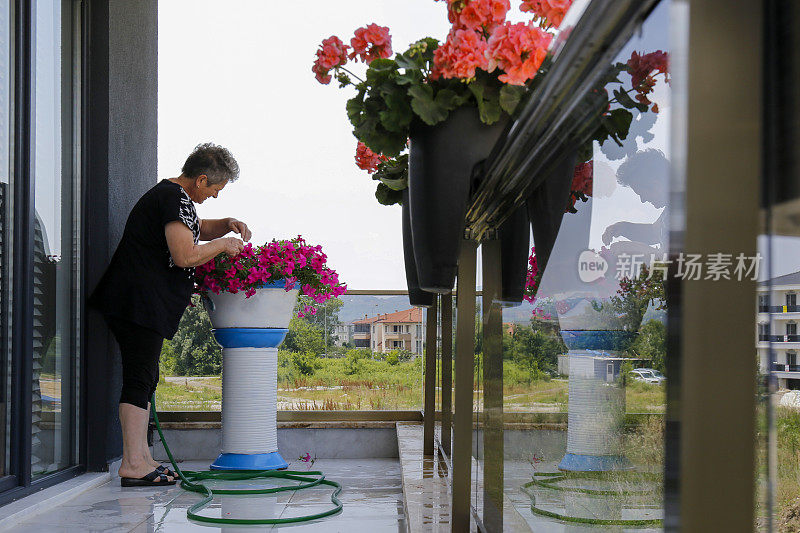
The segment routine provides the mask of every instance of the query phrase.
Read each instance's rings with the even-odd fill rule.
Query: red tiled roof
[[[422,320],[422,310],[419,308],[413,308],[392,313],[384,314],[359,320],[352,322],[355,324],[390,323],[420,323]]]

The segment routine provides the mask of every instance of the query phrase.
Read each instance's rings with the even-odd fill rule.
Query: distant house
[[[353,344],[354,325],[351,323],[340,323],[336,325],[332,334],[334,344],[341,347],[347,344]]]
[[[376,352],[386,353],[392,350],[405,350],[417,355],[422,355],[425,335],[425,328],[422,309],[418,308],[413,308],[365,318],[353,322],[353,342],[356,347],[368,348]]]

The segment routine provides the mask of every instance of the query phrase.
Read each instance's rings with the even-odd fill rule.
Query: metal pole
[[[499,240],[486,240],[481,244],[482,256],[483,292],[482,300],[483,314],[483,381],[484,395],[483,430],[483,517],[484,525],[488,531],[503,531],[503,488],[504,484],[503,465],[504,444],[503,439],[503,365],[502,342],[502,309],[499,303],[501,295],[501,245]]]
[[[475,338],[475,309],[476,253],[477,245],[476,241],[464,240],[461,246],[458,268],[457,289],[457,318],[455,372],[455,387],[453,427],[454,436],[452,462],[453,471],[452,482],[452,531],[469,531],[470,527],[471,458],[472,450],[472,437],[474,344]]]
[[[452,293],[442,295],[441,302],[442,327],[441,380],[442,393],[441,400],[442,420],[441,443],[442,449],[447,456],[451,457],[452,406],[452,354],[453,342],[452,323],[453,319],[452,310]]]
[[[438,295],[434,300],[433,305],[427,311],[425,357],[424,390],[423,449],[425,455],[434,455],[435,407],[436,365],[437,343],[437,311]]]

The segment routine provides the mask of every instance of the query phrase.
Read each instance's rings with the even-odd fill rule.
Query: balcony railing
[[[773,372],[800,372],[800,365],[795,365],[783,364],[773,363]]]
[[[759,341],[778,342],[800,342],[800,335],[794,334],[790,335],[759,335]]]
[[[758,305],[758,312],[771,313],[791,313],[800,312],[800,305],[782,305],[776,306],[762,305]]]

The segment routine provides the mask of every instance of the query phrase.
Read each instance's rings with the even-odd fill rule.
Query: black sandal
[[[176,480],[178,479],[178,476],[169,469],[169,468],[162,465],[160,465],[155,469],[160,473],[169,476]]]
[[[160,486],[176,485],[176,480],[169,481],[166,474],[162,473],[156,469],[142,478],[135,478],[121,477],[121,486],[124,487]]]

